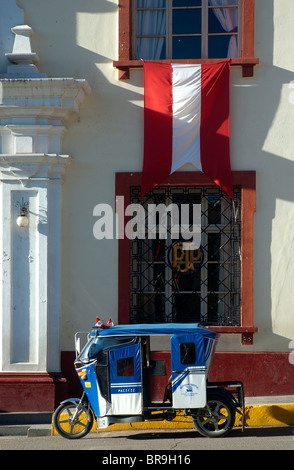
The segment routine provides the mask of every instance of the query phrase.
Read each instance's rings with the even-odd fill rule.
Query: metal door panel
[[[204,337],[199,334],[188,334],[186,335],[174,335],[171,339],[171,354],[172,376],[172,399],[173,407],[181,409],[188,408],[200,408],[205,406],[206,402],[206,377],[205,354],[205,346]]]
[[[111,403],[111,410],[106,414],[119,415],[133,415],[142,413],[142,377],[141,364],[140,343],[130,345],[109,350],[110,381]]]

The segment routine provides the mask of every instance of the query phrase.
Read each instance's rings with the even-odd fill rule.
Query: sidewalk
[[[30,437],[37,436],[50,436],[52,432],[52,413],[40,412],[42,413],[34,412],[13,412],[9,413],[0,413],[0,436],[26,436]]]
[[[270,426],[281,426],[294,425],[294,395],[286,396],[254,397],[249,397],[245,399],[245,423],[246,427]],[[21,435],[31,437],[57,435],[51,424],[52,418],[52,413],[0,413],[0,437],[3,436]],[[173,421],[157,421],[126,424],[115,424],[98,432],[123,430],[148,429],[167,429],[194,428],[191,418],[179,413]],[[238,414],[236,420],[235,426],[240,426],[242,422]],[[96,432],[95,425],[92,430]]]

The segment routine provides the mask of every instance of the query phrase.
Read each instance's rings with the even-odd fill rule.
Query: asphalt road
[[[91,433],[87,436],[79,440],[68,440],[58,436],[29,437],[23,436],[0,437],[0,450],[79,450],[97,451],[95,457],[96,463],[128,466],[130,468],[137,467],[143,463],[161,465],[174,464],[187,466],[194,465],[197,460],[197,451],[242,450],[294,450],[294,426],[285,426],[286,427],[254,428],[246,428],[244,432],[237,428],[232,431],[228,437],[220,438],[207,438],[200,436],[195,430],[147,430],[117,431],[98,433]],[[155,461],[155,453],[158,457]]]

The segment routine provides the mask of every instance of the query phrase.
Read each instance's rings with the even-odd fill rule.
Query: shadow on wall
[[[105,28],[108,22],[113,25],[113,17],[119,6],[114,2],[103,0],[69,0],[50,0],[50,2],[33,2],[29,0],[17,0],[17,4],[25,10],[25,22],[34,29],[35,34],[32,38],[33,49],[37,51],[40,58],[39,70],[51,77],[63,77],[86,78],[92,87],[96,74],[100,72],[95,65],[110,62],[115,58],[105,56],[105,49],[116,51],[117,47],[117,38],[115,37],[99,35],[99,28]],[[79,24],[80,20],[84,29],[80,31]]]
[[[259,331],[254,337],[256,342],[259,335],[262,345],[274,352],[276,346],[281,350],[287,351],[294,334],[293,327],[289,324],[289,293],[292,289],[291,284],[294,258],[293,229],[294,205],[280,203],[280,201],[294,203],[293,179],[294,167],[292,148],[289,144],[292,139],[292,124],[294,116],[294,98],[291,83],[294,79],[293,64],[289,62],[289,69],[281,68],[275,64],[280,62],[274,53],[274,44],[278,34],[274,20],[279,15],[274,11],[280,7],[279,2],[263,0],[255,2],[256,13],[255,54],[260,59],[260,65],[255,67],[254,78],[238,82],[232,91],[231,108],[231,143],[233,151],[231,155],[232,167],[234,171],[234,155],[238,155],[239,165],[245,164],[240,169],[251,169],[257,171],[256,202],[256,212],[254,220],[254,233],[263,235],[254,238],[254,321]],[[286,214],[286,206],[290,212]]]
[[[16,2],[9,0],[1,0],[0,5],[0,74],[6,73],[9,62],[5,56],[5,53],[11,53],[13,48],[14,40],[15,36],[11,30],[14,26],[23,24],[23,20],[24,14],[23,10],[17,6]]]
[[[74,266],[79,266],[80,278],[88,269],[87,261],[99,267],[99,255],[92,234],[92,211],[97,202],[97,188],[105,186],[103,179],[113,177],[113,186],[109,188],[104,201],[114,202],[114,174],[118,171],[141,171],[143,162],[142,146],[143,132],[142,93],[142,72],[131,71],[131,88],[116,81],[117,71],[112,69],[112,61],[117,59],[117,33],[114,37],[99,35],[99,28],[107,29],[107,23],[113,25],[113,19],[118,7],[114,2],[102,0],[71,0],[69,5],[68,0],[51,0],[47,2],[33,2],[29,0],[17,0],[17,4],[25,10],[25,22],[31,26],[35,32],[32,41],[33,50],[37,52],[40,58],[39,71],[54,77],[86,78],[93,90],[92,95],[82,104],[81,117],[89,120],[78,128],[73,124],[65,139],[65,145],[75,160],[74,168],[70,176],[83,182],[76,185],[74,193],[65,193],[64,206],[68,208],[65,221],[70,223],[71,207],[75,208],[80,215],[80,223],[87,227],[82,244],[90,243],[88,251],[93,250],[91,260],[82,253],[75,253],[75,258],[70,268],[74,273]],[[260,59],[260,66],[255,67],[255,78],[242,81],[233,94],[239,103],[231,103],[232,146],[239,155],[238,162],[244,157],[244,167],[234,168],[234,152],[232,156],[232,169],[257,169],[257,209],[255,217],[255,233],[263,233],[262,239],[255,237],[255,301],[254,305],[255,323],[261,334],[273,334],[270,330],[285,331],[288,312],[283,311],[283,303],[279,304],[286,296],[288,283],[285,256],[291,254],[284,244],[291,243],[291,234],[284,230],[280,230],[282,236],[280,253],[272,253],[274,220],[279,215],[277,205],[278,200],[294,202],[293,179],[294,165],[292,156],[282,140],[290,141],[289,124],[277,125],[277,121],[286,117],[279,115],[282,90],[294,79],[294,72],[274,66],[273,56],[274,26],[274,0],[259,0],[256,4],[257,29],[256,34],[256,54]],[[265,145],[273,127],[280,130],[281,154],[268,151]],[[119,140],[124,152],[130,155],[126,166],[123,158],[116,158],[113,154],[113,142]],[[93,281],[88,294],[90,315],[94,317],[93,306],[97,297],[96,285]],[[277,334],[275,340],[287,350],[290,339]],[[136,137],[134,139],[134,130],[122,116],[126,115],[134,122]],[[111,71],[109,80],[102,72],[104,66],[108,66]],[[80,283],[81,298],[76,292],[76,297],[85,300],[84,285]],[[78,141],[72,138],[74,131],[84,133]],[[277,313],[281,329],[271,322]],[[83,143],[87,139],[87,155],[84,155]],[[289,100],[289,118],[294,107]],[[109,138],[109,121],[112,126],[112,139]],[[248,141],[253,151],[248,156]],[[85,180],[89,189],[85,195]],[[83,114],[83,107],[87,107],[87,113]],[[84,312],[88,305],[81,305]],[[240,112],[239,101],[244,108]],[[277,257],[281,258],[281,270]],[[272,286],[275,290],[273,303]],[[257,27],[262,20],[262,29]],[[234,145],[233,136],[238,140]],[[107,280],[107,270],[103,277]],[[114,31],[111,25],[109,34]],[[111,263],[116,255],[115,250]]]

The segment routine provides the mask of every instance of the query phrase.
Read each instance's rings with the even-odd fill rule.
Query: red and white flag
[[[227,192],[229,196],[233,198],[229,143],[229,93],[230,61],[225,61],[216,63],[196,65],[169,64],[144,61],[144,156],[141,193],[141,197],[154,187],[164,181],[168,176],[182,167],[185,163],[191,163]]]

